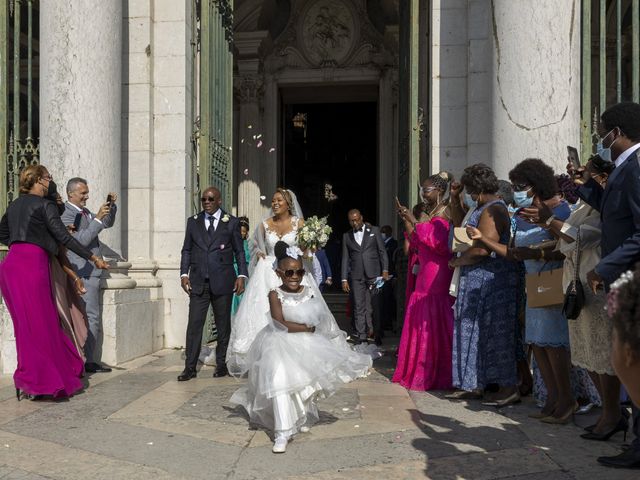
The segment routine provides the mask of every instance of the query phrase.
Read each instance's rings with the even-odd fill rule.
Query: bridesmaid
[[[249,221],[247,217],[239,217],[239,220],[246,262],[248,266],[250,262],[250,251],[248,243],[248,239],[250,228]],[[234,294],[233,299],[231,313],[233,316],[237,312],[241,302],[243,294],[238,295]],[[236,270],[236,274],[238,273],[237,264],[234,259],[234,269]]]
[[[450,226],[446,196],[450,181],[449,175],[445,171],[427,179],[423,186],[423,198],[427,207],[428,222],[420,223],[407,208],[398,204],[399,215],[404,221],[406,230],[413,245],[417,248],[420,266],[417,276],[415,288],[408,303],[399,347],[397,365],[392,381],[412,390],[451,389],[451,355],[453,324],[453,299],[448,292],[452,274],[447,265],[451,257],[448,246]]]
[[[108,265],[75,240],[69,233],[60,219],[57,207],[51,199],[55,198],[56,186],[50,174],[43,165],[25,167],[20,176],[20,197],[12,202],[0,222],[0,242],[10,246],[7,257],[0,265],[0,291],[13,320],[17,351],[18,363],[14,376],[17,397],[50,396],[54,398],[71,396],[83,387],[80,378],[83,374],[84,362],[72,340],[66,335],[61,327],[53,297],[49,264],[49,257],[57,255],[60,243],[84,258],[93,262],[97,268],[105,269]]]

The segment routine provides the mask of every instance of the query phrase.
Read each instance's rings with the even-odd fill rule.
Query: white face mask
[[[612,162],[612,153],[611,148],[617,140],[617,138],[612,142],[610,146],[605,148],[603,145],[604,140],[616,129],[613,129],[609,132],[598,142],[596,147],[597,153],[602,159],[608,162]]]

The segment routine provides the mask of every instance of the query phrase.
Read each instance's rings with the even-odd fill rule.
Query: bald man
[[[178,381],[187,381],[197,376],[196,369],[201,347],[203,329],[209,306],[211,304],[218,335],[216,350],[216,368],[214,378],[228,376],[225,357],[230,335],[230,319],[233,294],[241,294],[244,290],[244,282],[248,275],[239,219],[230,215],[221,208],[222,200],[220,191],[212,186],[203,191],[201,199],[203,211],[187,220],[186,233],[181,255],[181,285],[186,294],[190,297],[188,322],[185,345],[186,349],[185,369],[178,377]],[[234,266],[234,257],[237,264],[239,273],[236,277]]]
[[[348,214],[348,221],[352,229],[343,235],[342,250],[342,289],[347,293],[353,293],[353,298],[355,314],[355,327],[356,333],[353,343],[358,344],[367,341],[368,335],[375,334],[375,344],[380,345],[382,341],[382,327],[380,305],[381,297],[376,283],[381,279],[389,280],[389,262],[381,233],[378,227],[365,224],[364,220],[360,211],[353,208]]]

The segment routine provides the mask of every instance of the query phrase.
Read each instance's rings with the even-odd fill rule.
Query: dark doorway
[[[284,186],[296,192],[305,217],[329,215],[328,221],[334,231],[326,249],[334,277],[339,286],[339,268],[342,234],[348,230],[347,214],[350,208],[360,209],[366,221],[376,224],[377,214],[377,102],[357,102],[359,103],[284,104],[283,127],[285,149],[281,180]]]
[[[377,105],[374,101],[357,103],[301,104],[285,104],[284,127],[285,150],[282,178],[285,187],[290,188],[296,193],[306,216],[316,215],[321,216],[329,215],[329,221],[335,232],[342,234],[347,228],[347,211],[352,208],[359,208],[367,221],[375,223],[377,215]]]

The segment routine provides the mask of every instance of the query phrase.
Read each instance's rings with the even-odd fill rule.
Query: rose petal
[[[260,148],[263,144],[264,143],[260,140],[257,145],[257,148]]]
[[[247,175],[249,174],[249,170],[247,169],[245,169],[243,173],[245,174],[243,175]]]
[[[261,200],[266,200],[266,196],[263,195],[261,196],[260,197]]]
[[[271,153],[275,152],[276,148],[275,150],[275,147],[271,147],[269,150],[269,153]]]

